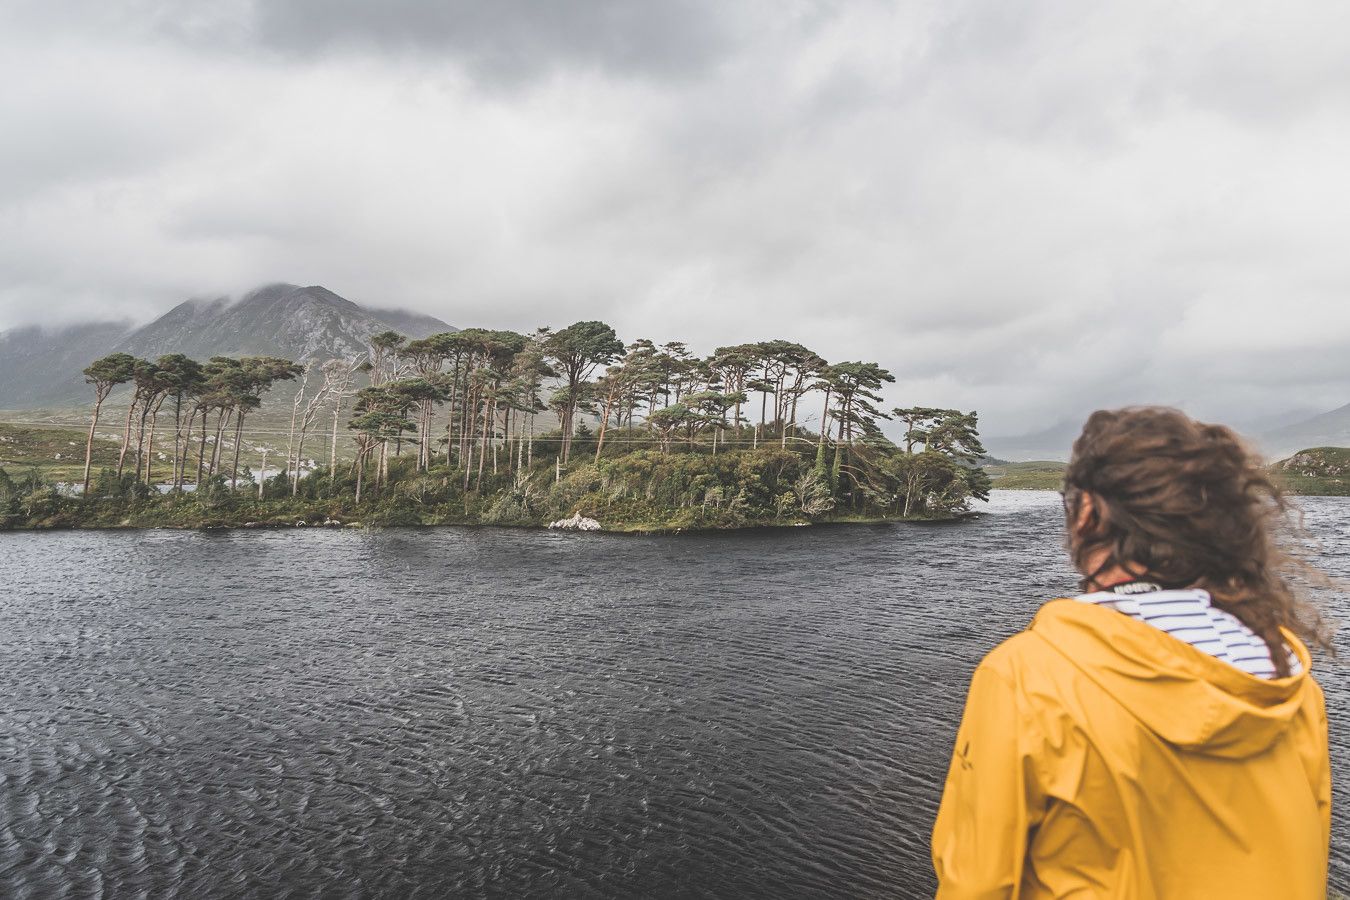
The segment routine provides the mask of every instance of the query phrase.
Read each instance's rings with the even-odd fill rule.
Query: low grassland
[[[16,425],[0,423],[0,467],[14,477],[20,477],[35,472],[46,482],[78,483],[82,480],[87,432],[70,428],[33,425]],[[93,470],[116,466],[119,447],[118,443],[100,438],[94,443]]]
[[[997,461],[984,466],[985,472],[990,476],[992,488],[1016,490],[1058,490],[1062,485],[1066,464],[1058,461],[1041,461],[1013,462]]]

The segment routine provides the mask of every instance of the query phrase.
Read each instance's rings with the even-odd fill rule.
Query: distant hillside
[[[364,353],[368,336],[390,328],[413,338],[456,329],[436,318],[402,311],[364,308],[320,286],[301,287],[274,283],[237,299],[188,300],[152,322],[135,329],[124,323],[87,325],[52,331],[30,328],[0,334],[0,409],[23,409],[86,404],[88,392],[80,371],[94,359],[118,350],[149,359],[177,351],[202,360],[214,355],[274,355],[302,361],[339,357],[352,358]]]
[[[47,331],[34,327],[0,332],[0,408],[28,408],[71,400],[84,389],[80,372],[90,361],[106,354],[119,345],[134,328],[126,322],[82,325],[56,331]]]
[[[1254,443],[1269,458],[1286,457],[1301,448],[1319,446],[1350,446],[1350,403],[1338,409],[1312,416],[1296,407],[1277,414],[1265,414],[1237,420],[1220,420]],[[1081,416],[1064,420],[1040,431],[1014,436],[989,436],[982,441],[992,455],[1008,460],[1023,461],[1067,460],[1087,416],[1086,412]]]
[[[1274,455],[1283,456],[1294,452],[1299,448],[1311,447],[1325,449],[1350,445],[1350,403],[1336,409],[1263,433],[1260,437],[1260,444]]]
[[[1342,447],[1317,447],[1299,451],[1290,457],[1274,464],[1271,469],[1289,490],[1298,494],[1339,496],[1350,495],[1350,449]]]
[[[1082,428],[1084,418],[1066,419],[1040,431],[1018,436],[991,436],[982,441],[991,454],[1004,459],[1016,461],[1039,461],[1054,460],[1067,461],[1074,442]]]
[[[1046,460],[1011,462],[999,459],[990,459],[983,466],[995,489],[1036,490],[1059,490],[1062,486],[1066,464],[1060,461]]]

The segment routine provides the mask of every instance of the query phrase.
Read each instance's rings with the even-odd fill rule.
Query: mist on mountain
[[[323,287],[279,283],[263,286],[238,298],[193,299],[185,301],[154,320],[141,326],[126,322],[89,323],[58,329],[31,327],[0,333],[0,409],[18,410],[83,405],[89,400],[80,371],[94,359],[119,350],[149,360],[168,353],[183,353],[202,360],[215,356],[270,355],[303,362],[335,358],[356,358],[365,354],[369,335],[392,329],[413,339],[456,329],[435,317],[405,311],[364,307]]]

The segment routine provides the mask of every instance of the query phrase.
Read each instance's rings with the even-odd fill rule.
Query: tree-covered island
[[[213,357],[203,362],[172,353],[152,361],[114,352],[83,370],[94,401],[79,480],[58,481],[35,470],[0,472],[0,523],[9,528],[468,524],[539,526],[578,515],[598,520],[606,530],[649,531],[956,517],[989,492],[975,413],[929,407],[882,409],[881,391],[894,377],[874,362],[830,362],[798,343],[777,340],[723,347],[700,359],[682,343],[622,342],[606,323],[585,320],[556,331],[544,328],[530,334],[473,328],[411,340],[391,331],[372,335],[365,357],[300,363],[271,357]],[[902,425],[900,444],[887,439],[879,426],[887,418]],[[116,444],[96,437],[111,419],[120,434]],[[126,402],[113,413],[106,404],[117,395]]]

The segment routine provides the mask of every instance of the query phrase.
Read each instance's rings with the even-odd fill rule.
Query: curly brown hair
[[[1196,587],[1208,590],[1216,607],[1231,613],[1267,643],[1279,677],[1290,673],[1281,627],[1330,652],[1330,631],[1318,610],[1296,592],[1290,577],[1306,565],[1284,547],[1280,537],[1294,528],[1293,508],[1255,453],[1228,427],[1198,422],[1176,409],[1157,407],[1135,407],[1093,412],[1075,443],[1065,478],[1065,504],[1070,523],[1077,521],[1083,493],[1093,496],[1092,514],[1077,535],[1070,535],[1069,549],[1083,577],[1082,590],[1099,587],[1095,577],[1115,567],[1167,587]],[[1085,566],[1104,550],[1103,560],[1089,572]]]

